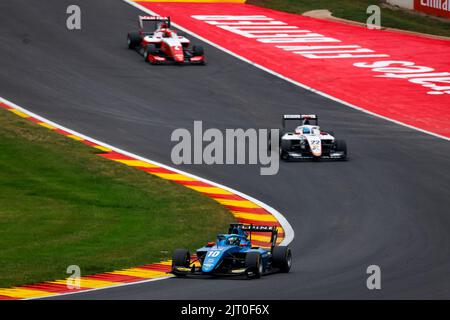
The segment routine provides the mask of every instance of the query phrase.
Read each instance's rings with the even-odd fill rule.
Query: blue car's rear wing
[[[271,248],[273,248],[276,244],[277,237],[278,233],[278,229],[277,226],[271,226],[257,225],[249,224],[251,225],[237,224],[230,224],[229,233],[232,234],[238,234],[240,228],[240,230],[249,232],[250,243],[252,239],[252,232],[266,232],[271,233]]]

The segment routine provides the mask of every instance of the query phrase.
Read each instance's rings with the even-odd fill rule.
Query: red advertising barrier
[[[414,0],[414,9],[417,11],[423,12],[429,14],[447,18],[450,18],[450,0]]]
[[[137,2],[158,14],[171,17],[173,22],[207,40],[283,77],[319,91],[335,99],[387,118],[442,136],[450,137],[450,41],[427,38],[393,31],[379,30],[370,30],[365,27],[331,21],[321,20],[244,4],[192,3],[159,3]],[[208,62],[208,51],[205,56]]]

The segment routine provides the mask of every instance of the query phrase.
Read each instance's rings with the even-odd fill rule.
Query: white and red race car
[[[303,159],[322,159],[347,160],[347,152],[346,141],[335,139],[334,133],[330,131],[326,132],[322,130],[318,125],[318,119],[317,115],[310,115],[302,114],[300,115],[284,115],[282,121],[283,128],[280,132],[280,137],[279,148],[280,158],[284,160]],[[286,130],[286,121],[296,120],[300,125],[295,126],[293,131]]]
[[[154,64],[159,64],[171,62],[180,64],[184,63],[201,64],[205,64],[205,57],[203,47],[198,45],[190,46],[190,40],[182,36],[179,36],[175,30],[171,28],[170,17],[152,16],[139,16],[138,21],[139,27],[139,31],[135,32],[130,32],[127,37],[128,47],[137,51],[144,57],[145,61]]]

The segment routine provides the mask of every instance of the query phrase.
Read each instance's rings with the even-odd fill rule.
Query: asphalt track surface
[[[126,33],[135,29],[138,10],[119,0],[94,0],[76,1],[82,7],[82,31],[66,30],[66,8],[74,1],[58,0],[43,0],[36,4],[21,0],[2,0],[0,4],[0,95],[32,111],[79,132],[126,150],[169,165],[171,148],[170,135],[175,128],[192,128],[193,120],[202,120],[204,128],[278,128],[282,113],[318,113],[322,127],[334,130],[337,136],[347,139],[350,157],[348,162],[282,163],[276,176],[260,176],[257,165],[189,165],[181,167],[186,171],[231,187],[264,201],[284,214],[295,230],[295,238],[291,245],[294,256],[292,273],[271,275],[255,281],[223,279],[172,279],[66,296],[71,299],[202,299],[429,298],[450,298],[450,143],[362,113],[304,90],[255,68],[205,44],[208,66],[152,66],[145,64],[142,57],[126,48]],[[366,287],[366,268],[373,264],[380,265],[382,272],[382,290],[369,291]]]

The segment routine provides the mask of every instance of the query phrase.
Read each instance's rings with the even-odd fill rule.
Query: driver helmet
[[[311,134],[311,129],[308,127],[304,127],[303,130],[303,134]]]
[[[239,237],[229,237],[228,240],[228,244],[231,245],[239,245],[240,241]]]

